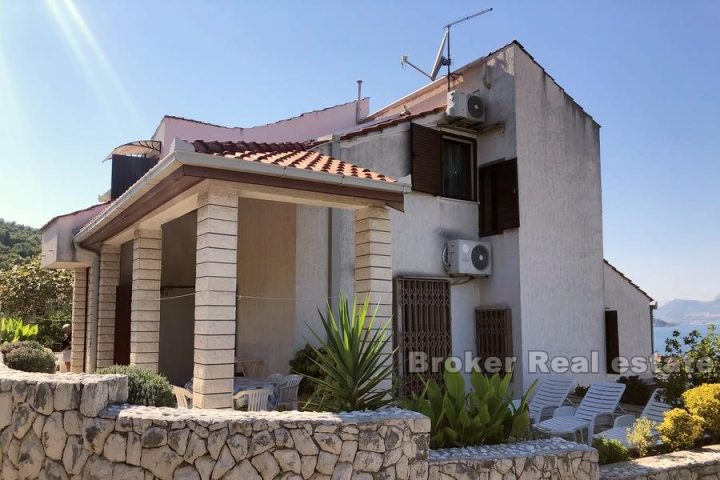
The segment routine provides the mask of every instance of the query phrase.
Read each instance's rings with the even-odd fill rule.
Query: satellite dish
[[[444,50],[447,43],[448,38],[449,34],[449,28],[446,28],[434,63],[430,75],[430,79],[434,81],[438,74],[441,67],[446,63],[446,59],[443,55]]]

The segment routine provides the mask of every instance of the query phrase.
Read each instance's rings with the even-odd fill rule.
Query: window
[[[459,199],[468,200],[473,200],[473,195],[472,180],[473,176],[472,167],[473,162],[472,151],[472,145],[468,142],[459,141],[443,138],[442,179],[442,196]]]
[[[420,372],[414,366],[420,356],[424,357],[431,366],[434,358],[443,361],[451,355],[451,345],[450,285],[447,279],[419,278],[399,278],[395,278],[394,299],[394,320],[397,378],[401,396],[420,392],[424,386],[423,380],[433,379],[442,385],[442,364],[436,369]]]
[[[487,358],[497,358],[501,360],[503,368],[511,365],[505,360],[513,357],[512,320],[511,309],[478,309],[476,312],[476,341],[477,355],[481,366]]]
[[[474,180],[475,174],[475,165],[473,141],[445,135],[440,131],[412,123],[412,152],[411,171],[414,190],[441,196],[466,200],[475,200]]]
[[[617,311],[611,310],[605,310],[605,332],[606,354],[606,370],[608,374],[616,374],[620,373],[616,365],[613,365],[613,361],[619,356],[619,342],[618,319]]]
[[[495,163],[478,169],[479,197],[479,236],[491,235],[501,233],[505,230],[519,227],[517,164],[516,160],[508,160]]]

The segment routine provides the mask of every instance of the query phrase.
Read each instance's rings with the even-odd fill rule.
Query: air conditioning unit
[[[450,91],[447,95],[447,102],[446,115],[448,119],[467,124],[474,125],[485,122],[486,108],[485,102],[480,96],[456,91]]]
[[[491,275],[491,247],[489,243],[485,242],[462,240],[452,240],[447,243],[447,251],[446,266],[449,274],[454,275],[487,276]]]

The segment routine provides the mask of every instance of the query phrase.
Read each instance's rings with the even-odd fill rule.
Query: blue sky
[[[150,137],[163,114],[174,114],[232,126],[252,126],[354,99],[356,79],[362,79],[373,110],[424,84],[422,75],[399,66],[402,53],[425,67],[432,62],[444,23],[491,6],[496,11],[453,29],[453,57],[457,67],[517,38],[556,80],[601,124],[605,257],[661,301],[677,298],[708,299],[720,294],[720,58],[720,1],[494,1],[392,2],[80,1],[0,0],[0,217],[39,227],[54,215],[89,206],[109,185],[109,165],[100,162],[116,144]]]

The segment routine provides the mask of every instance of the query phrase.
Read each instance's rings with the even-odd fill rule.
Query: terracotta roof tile
[[[192,142],[196,152],[260,163],[327,173],[388,182],[396,182],[393,178],[347,162],[336,159],[324,154],[311,150],[309,144],[297,143],[267,143],[245,142],[225,142],[196,140]]]

